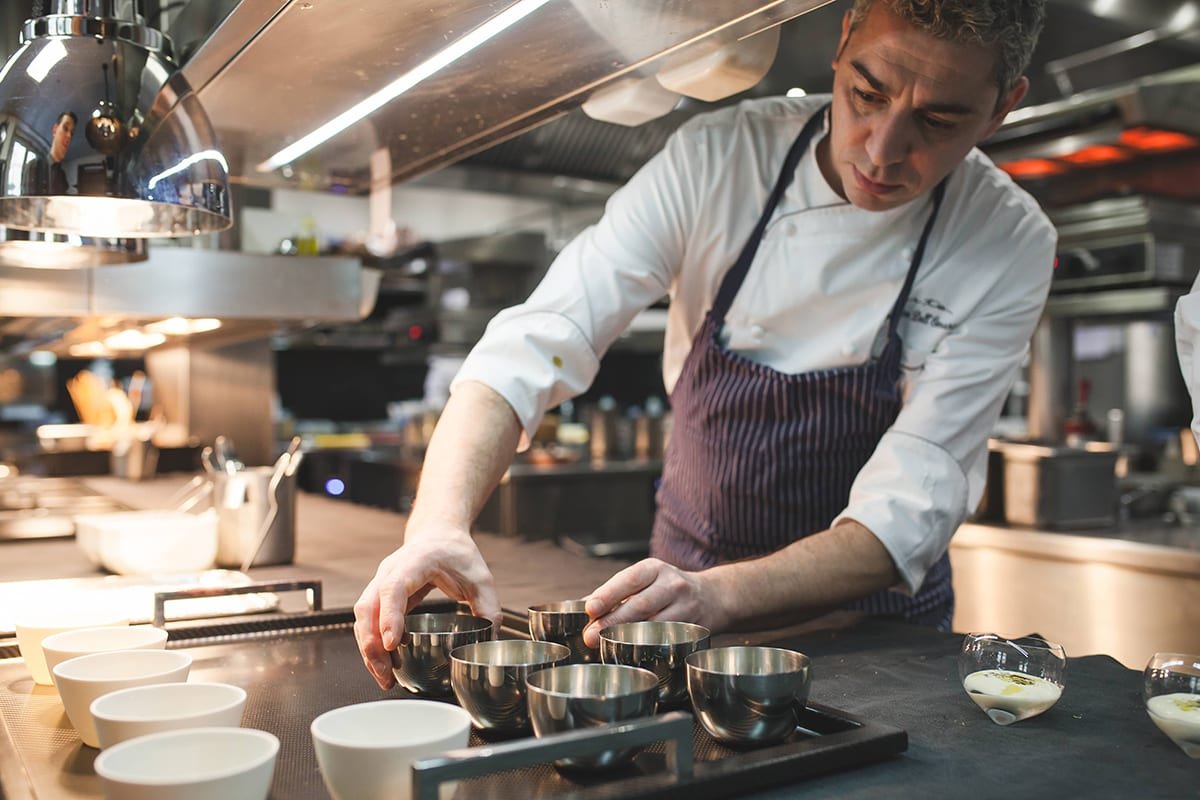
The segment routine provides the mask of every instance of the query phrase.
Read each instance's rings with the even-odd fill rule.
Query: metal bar
[[[619,723],[591,729],[573,731],[538,739],[526,739],[500,745],[451,751],[441,756],[419,760],[412,766],[412,797],[416,800],[436,800],[440,784],[445,782],[473,778],[543,763],[557,759],[592,755],[608,750],[639,746],[661,741],[667,742],[667,765],[677,783],[691,778],[693,770],[692,739],[693,715],[676,711],[660,716]]]
[[[153,625],[162,628],[165,624],[165,606],[168,601],[206,598],[233,595],[305,590],[309,611],[318,611],[323,609],[322,585],[319,580],[285,581],[262,582],[233,587],[203,587],[155,593]]]
[[[1194,26],[1173,26],[1169,25],[1140,32],[1131,36],[1087,50],[1047,62],[1044,69],[1054,80],[1061,93],[1066,97],[1075,93],[1074,87],[1067,73],[1071,69],[1123,54],[1164,40],[1180,37],[1194,30]]]

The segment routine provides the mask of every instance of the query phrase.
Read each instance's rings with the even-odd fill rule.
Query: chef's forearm
[[[509,404],[496,392],[482,383],[467,381],[457,385],[438,422],[426,452],[416,496],[406,532],[419,532],[426,526],[468,529],[511,462],[521,433],[520,423]]]
[[[783,549],[765,557],[715,567],[704,573],[721,607],[719,614],[728,630],[750,629],[808,618],[896,584],[899,579],[893,560],[878,538],[865,527],[852,520],[845,520],[830,529],[802,539]]]

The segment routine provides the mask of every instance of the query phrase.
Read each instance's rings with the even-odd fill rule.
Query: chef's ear
[[[985,140],[995,133],[1003,122],[1008,113],[1020,103],[1027,94],[1030,84],[1027,77],[1021,76],[1014,86],[998,105],[996,111],[980,141]]]
[[[834,70],[838,68],[841,55],[849,39],[852,29],[852,11],[848,10],[843,14],[842,29],[836,53],[831,65]]]

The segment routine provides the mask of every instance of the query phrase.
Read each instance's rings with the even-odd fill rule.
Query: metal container
[[[585,600],[570,600],[532,606],[528,609],[529,629],[530,636],[535,640],[562,644],[570,649],[572,663],[590,663],[599,661],[599,650],[587,647],[583,639],[583,632],[591,620],[587,613]]]
[[[1005,444],[1004,449],[1004,515],[1008,523],[1033,527],[1057,529],[1106,527],[1116,523],[1119,496],[1116,473],[1117,452],[1022,444]]]
[[[451,679],[451,652],[457,648],[492,639],[493,625],[490,620],[466,614],[450,613],[422,613],[406,615],[405,630],[397,648],[390,653],[395,678],[402,687],[415,694],[427,697],[449,696],[453,694]]]
[[[602,630],[600,634],[600,654],[604,664],[622,664],[649,670],[655,674],[659,683],[658,703],[669,708],[687,704],[689,698],[685,660],[692,652],[708,649],[710,642],[710,631],[703,626],[678,621],[643,621],[617,624]]]
[[[218,513],[218,549],[216,561],[219,566],[243,568],[293,563],[295,547],[295,512],[296,474],[287,475],[269,466],[213,473],[213,501]]]
[[[767,744],[783,741],[796,730],[800,713],[804,710],[811,683],[810,659],[806,656],[790,649],[756,646],[737,646],[698,651],[688,656],[686,662],[688,689],[698,719],[709,734],[719,741],[738,744]]]
[[[491,640],[457,647],[451,653],[451,685],[460,706],[469,713],[475,726],[481,730],[499,734],[530,733],[530,724],[526,695],[526,679],[538,670],[568,664],[571,653],[565,645],[548,642],[523,640]]]

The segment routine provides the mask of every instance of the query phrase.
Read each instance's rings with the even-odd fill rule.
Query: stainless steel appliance
[[[127,509],[124,505],[88,487],[81,481],[71,479],[23,476],[0,480],[0,540],[71,537],[75,531],[73,514],[113,512]]]

